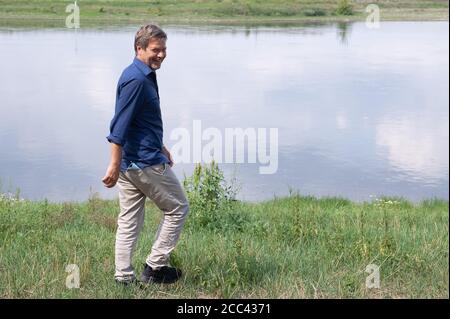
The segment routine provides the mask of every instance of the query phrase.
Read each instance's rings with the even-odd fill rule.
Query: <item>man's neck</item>
[[[144,59],[138,56],[136,56],[136,60],[137,59],[146,65],[153,71],[155,71],[150,67],[152,66],[148,65]]]

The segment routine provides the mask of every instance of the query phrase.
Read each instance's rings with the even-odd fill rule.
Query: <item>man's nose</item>
[[[165,52],[159,52],[158,54],[158,58],[165,58],[166,54]]]

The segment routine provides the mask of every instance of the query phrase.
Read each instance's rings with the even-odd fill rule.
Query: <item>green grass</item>
[[[79,0],[82,26],[93,26],[138,24],[151,20],[161,23],[191,23],[248,24],[317,21],[365,20],[366,15],[365,8],[372,1],[328,0],[200,0],[195,1],[187,0],[129,0],[91,1]],[[40,26],[63,27],[67,14],[65,10],[66,6],[74,1],[68,0],[0,0],[0,26]],[[381,7],[381,20],[448,20],[448,1],[438,0],[399,0],[393,1],[379,0],[375,2]]]
[[[83,203],[55,203],[21,200],[0,196],[0,298],[196,298],[200,297],[223,298],[449,298],[449,218],[448,201],[429,200],[414,204],[401,199],[382,199],[371,202],[357,203],[338,198],[317,198],[293,195],[259,203],[233,201],[228,208],[217,212],[213,223],[200,224],[193,207],[179,244],[172,255],[171,263],[184,269],[185,275],[180,282],[167,286],[151,286],[146,289],[136,287],[122,288],[113,283],[116,218],[119,208],[117,200],[103,200],[95,196]],[[160,213],[149,201],[146,210],[146,220],[135,256],[135,266],[139,273],[152,244]],[[68,289],[65,285],[66,276],[65,267],[69,264],[76,264],[80,267],[81,285],[80,289]],[[381,289],[367,289],[365,268],[369,264],[380,265]]]

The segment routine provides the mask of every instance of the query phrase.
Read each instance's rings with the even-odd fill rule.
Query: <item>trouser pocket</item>
[[[164,175],[164,174],[166,170],[166,163],[162,163],[164,164],[159,164],[150,166],[150,169],[154,172],[159,175]]]
[[[128,166],[126,171],[128,172],[129,171],[138,171],[142,169],[138,166],[138,165],[133,162],[131,162],[129,166]]]

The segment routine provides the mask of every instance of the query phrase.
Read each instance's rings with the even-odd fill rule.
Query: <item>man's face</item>
[[[160,39],[154,38],[150,40],[150,41],[146,49],[144,49],[138,46],[137,49],[137,58],[146,64],[155,71],[160,68],[162,63],[166,56],[166,39]]]

